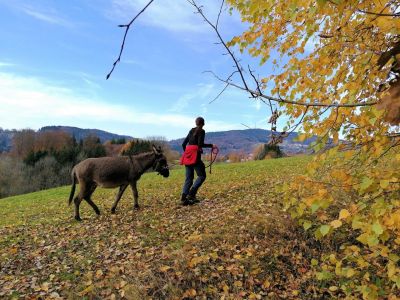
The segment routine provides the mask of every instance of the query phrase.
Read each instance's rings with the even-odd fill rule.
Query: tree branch
[[[363,10],[359,9],[357,11],[361,13],[372,15],[378,16],[381,17],[400,17],[400,13],[395,13],[391,14],[387,13],[380,13],[368,11]]]
[[[108,74],[107,73],[106,79],[108,80],[111,75],[113,72],[117,64],[120,62],[121,58],[124,48],[127,35],[130,28],[130,27],[137,18],[147,9],[154,0],[150,0],[146,6],[127,24],[123,25],[118,25],[118,27],[124,27],[126,28],[125,32],[121,46],[118,58],[114,61],[112,68]]]
[[[213,24],[204,14],[201,8],[201,7],[198,6],[194,0],[187,0],[189,4],[190,4],[196,8],[197,12],[198,13],[202,16],[205,22],[209,24],[210,27],[212,27],[219,39],[221,43],[227,51],[228,53],[231,57],[235,64],[235,66],[239,73],[244,86],[248,90],[249,90],[240,65],[236,58],[229,47],[227,45],[223,39],[216,25]],[[219,16],[218,19],[219,21]]]
[[[248,88],[240,86],[231,82],[229,82],[217,76],[215,73],[211,72],[218,80],[225,83],[244,91],[248,92],[254,96],[259,97],[279,103],[307,106],[310,107],[330,107],[334,108],[339,107],[362,107],[375,105],[379,102],[373,101],[357,103],[346,103],[342,104],[336,103],[330,103],[332,104],[317,102],[311,102],[293,101],[261,94],[257,91],[252,90]]]

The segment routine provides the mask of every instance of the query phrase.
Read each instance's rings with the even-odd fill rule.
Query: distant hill
[[[134,138],[133,137],[125,135],[120,135],[101,130],[97,129],[84,129],[75,127],[65,126],[47,126],[39,129],[39,132],[54,131],[61,131],[66,132],[72,135],[77,139],[75,140],[81,140],[88,136],[89,135],[94,135],[98,137],[102,143],[109,140],[116,139],[124,138],[128,140],[132,140]]]
[[[246,129],[244,130],[235,130],[215,132],[210,132],[206,133],[206,143],[212,143],[218,145],[222,154],[227,154],[231,152],[238,152],[251,153],[256,146],[263,143],[266,143],[270,134],[270,130],[256,129]],[[74,136],[78,140],[84,139],[86,137],[91,134],[99,137],[102,143],[109,140],[124,138],[128,140],[134,139],[133,137],[126,135],[120,135],[97,129],[85,129],[67,126],[47,126],[39,129],[39,132],[54,131],[64,131]],[[281,145],[282,150],[288,154],[306,153],[309,145],[315,138],[300,142],[294,141],[298,134],[296,133],[291,133],[284,141]],[[0,128],[0,153],[3,152],[9,151],[11,148],[12,137],[16,130],[4,130]],[[180,138],[168,142],[171,148],[179,152],[182,152],[181,144],[185,138]]]
[[[244,130],[235,130],[216,132],[212,132],[206,133],[205,143],[217,144],[220,150],[221,154],[226,154],[232,152],[238,152],[251,153],[257,145],[267,142],[271,132],[269,130],[259,129],[248,129]],[[291,133],[280,146],[284,152],[290,154],[303,153],[307,152],[308,147],[315,138],[309,139],[303,142],[294,141],[298,135],[297,133]],[[181,145],[184,139],[183,137],[179,139],[172,140],[168,143],[172,149],[181,152],[183,151]]]

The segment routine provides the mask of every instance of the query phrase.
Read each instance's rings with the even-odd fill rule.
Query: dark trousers
[[[182,193],[185,195],[191,194],[189,195],[195,196],[198,190],[203,183],[206,179],[206,172],[204,163],[200,160],[195,164],[189,166],[185,166],[186,170],[186,176],[185,181]],[[196,172],[197,176],[198,176],[196,180],[193,185],[194,176],[194,172]]]

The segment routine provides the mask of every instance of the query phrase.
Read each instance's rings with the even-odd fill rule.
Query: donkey
[[[75,219],[81,221],[79,210],[80,204],[83,198],[93,208],[97,215],[101,215],[99,209],[91,199],[91,197],[97,186],[108,188],[120,187],[110,212],[114,214],[121,197],[128,185],[130,185],[134,196],[134,208],[139,209],[138,198],[137,182],[145,171],[152,168],[164,177],[169,177],[169,170],[166,158],[162,152],[161,147],[157,148],[153,145],[153,151],[131,156],[89,158],[75,165],[71,172],[72,180],[72,186],[69,201],[69,205],[71,204],[75,191],[77,181],[80,186],[79,194],[74,198],[75,210]]]

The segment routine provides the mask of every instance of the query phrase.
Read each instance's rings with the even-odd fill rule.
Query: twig
[[[123,25],[118,25],[118,27],[124,27],[126,28],[125,32],[121,46],[118,58],[114,61],[111,71],[107,74],[106,79],[108,80],[111,75],[113,72],[117,64],[120,62],[122,54],[124,49],[125,43],[126,38],[131,25],[132,25],[135,20],[145,11],[154,0],[150,0],[146,6],[127,24]]]
[[[249,89],[243,74],[241,66],[240,66],[238,61],[232,52],[223,39],[218,29],[204,14],[201,8],[196,4],[194,0],[187,0],[187,2],[196,8],[197,12],[198,13],[202,16],[205,22],[209,24],[210,27],[212,27],[219,39],[221,43],[227,51],[230,56],[234,62],[236,68],[239,73],[244,86],[245,86],[245,90],[251,93]]]
[[[210,104],[217,100],[229,86],[227,83],[224,88],[222,90],[214,99],[209,102],[209,104]],[[227,79],[228,82],[234,74],[238,72],[236,71],[234,71]],[[206,72],[214,73],[211,71],[206,71],[202,73],[208,73]]]
[[[215,27],[218,28],[220,18],[224,4],[224,0],[222,0],[221,3],[220,9],[218,15]]]

